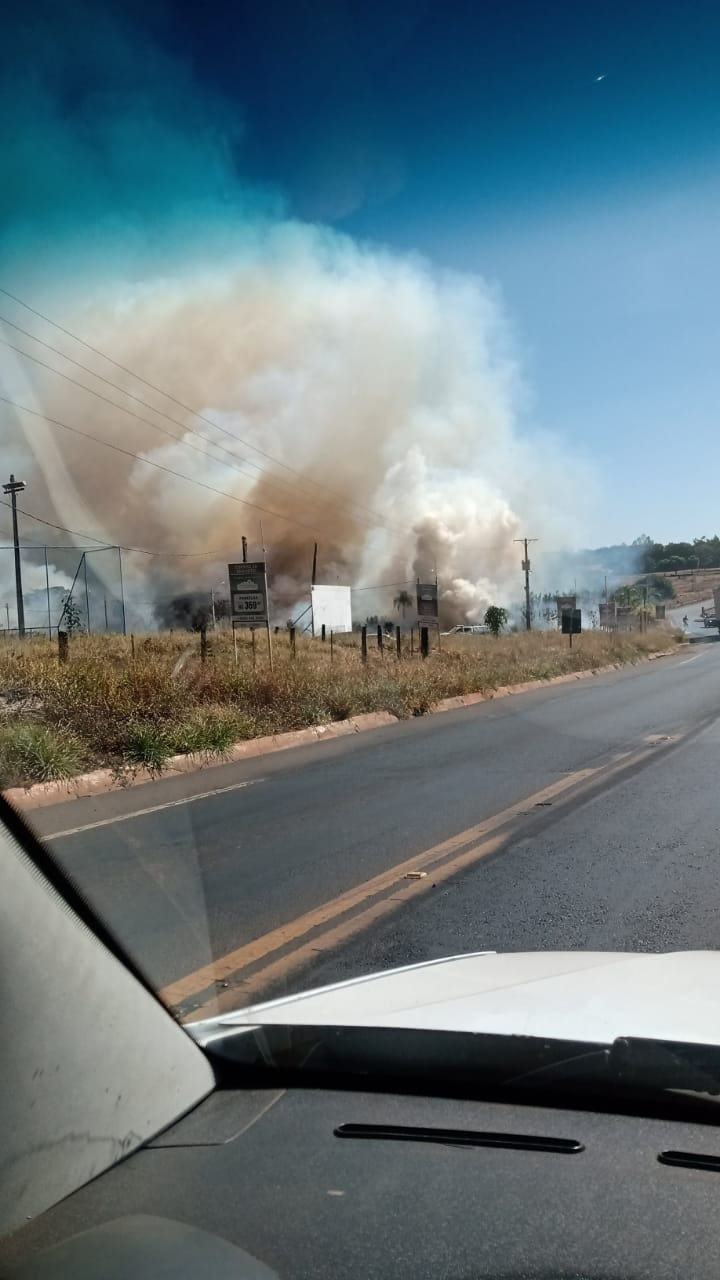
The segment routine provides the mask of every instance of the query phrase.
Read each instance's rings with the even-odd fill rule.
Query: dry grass
[[[645,636],[587,632],[569,648],[567,638],[550,631],[501,637],[473,636],[452,638],[425,661],[410,655],[408,637],[403,637],[403,658],[398,661],[393,639],[380,654],[375,639],[368,639],[368,663],[361,664],[358,636],[336,638],[331,655],[330,644],[298,639],[296,657],[291,656],[287,634],[274,637],[275,668],[270,672],[264,634],[258,633],[255,661],[249,633],[238,634],[238,662],[229,632],[213,634],[207,661],[201,664],[198,637],[180,632],[136,638],[134,659],[128,636],[75,637],[71,642],[69,662],[60,666],[55,644],[43,639],[0,645],[0,693],[6,711],[0,724],[0,786],[27,784],[105,763],[122,770],[142,764],[160,771],[171,754],[192,751],[218,757],[236,740],[337,720],[366,711],[387,710],[403,718],[423,714],[443,698],[615,663],[632,662],[671,643],[670,632],[654,631]]]

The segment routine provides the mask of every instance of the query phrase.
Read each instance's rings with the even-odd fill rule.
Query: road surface
[[[32,822],[175,1008],[190,1017],[382,968],[471,950],[719,948],[720,944],[720,645],[714,635],[653,662],[374,731],[34,812]]]
[[[683,617],[688,617],[688,624],[687,631],[690,636],[695,636],[707,631],[702,620],[701,611],[704,607],[707,612],[714,613],[714,601],[712,597],[689,605],[670,608],[666,610],[666,617],[676,628],[683,629]]]

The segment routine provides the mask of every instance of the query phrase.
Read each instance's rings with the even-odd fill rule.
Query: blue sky
[[[596,464],[604,496],[588,534],[596,541],[628,539],[645,530],[660,539],[707,534],[716,528],[707,498],[720,465],[717,412],[720,397],[717,308],[720,295],[720,6],[702,3],[486,4],[461,0],[397,0],[392,4],[339,0],[173,6],[161,24],[165,40],[192,57],[201,80],[237,98],[246,126],[239,153],[244,174],[283,188],[293,214],[332,223],[356,236],[422,252],[439,264],[480,273],[496,286],[505,302],[529,392],[525,425],[552,430]]]

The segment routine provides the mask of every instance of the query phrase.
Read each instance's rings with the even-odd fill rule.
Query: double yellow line
[[[546,787],[486,819],[367,880],[281,926],[233,950],[165,987],[159,994],[166,1004],[175,1008],[191,1005],[186,1018],[196,1020],[250,1003],[253,996],[311,962],[319,953],[333,950],[404,905],[503,847],[538,819],[537,811],[560,801],[575,801],[598,783],[606,784],[657,754],[658,744],[616,754],[603,764],[569,773]],[[677,736],[662,745],[677,745]],[[216,991],[220,983],[228,989]]]

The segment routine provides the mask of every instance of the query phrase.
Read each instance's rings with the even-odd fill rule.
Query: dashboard
[[[717,1275],[720,1252],[719,1179],[720,1133],[710,1124],[492,1101],[296,1087],[285,1089],[220,1089],[144,1147],[0,1243],[0,1275],[18,1280],[97,1276],[107,1280],[148,1276],[263,1277],[468,1277],[601,1278]],[[133,1249],[124,1253],[117,1243],[124,1231],[134,1238]]]

